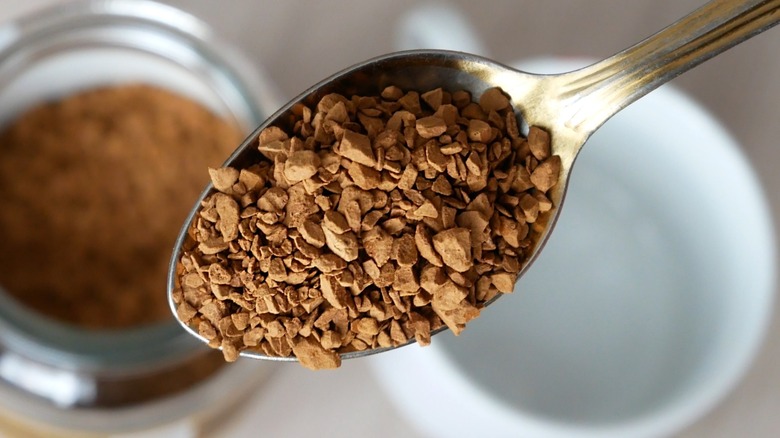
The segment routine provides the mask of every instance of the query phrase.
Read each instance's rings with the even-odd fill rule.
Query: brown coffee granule
[[[522,136],[508,96],[498,88],[488,89],[476,103],[466,91],[451,93],[438,89],[421,93],[388,87],[378,96],[326,95],[312,108],[299,103],[291,109],[292,131],[273,126],[262,131],[258,137],[259,162],[242,169],[210,169],[215,191],[204,200],[192,224],[177,270],[179,284],[174,293],[178,317],[196,329],[215,348],[221,348],[226,361],[235,361],[242,350],[254,350],[270,356],[296,356],[303,366],[314,369],[339,367],[342,353],[404,344],[413,339],[422,345],[430,344],[431,332],[445,325],[457,335],[486,303],[501,293],[511,293],[518,274],[549,219],[553,205],[546,192],[557,183],[561,169],[561,158],[552,154],[549,133],[532,126],[527,139]]]
[[[143,85],[124,85],[85,91],[57,101],[34,107],[2,130],[0,142],[0,286],[24,304],[45,315],[90,329],[116,329],[161,321],[170,318],[165,291],[167,264],[180,225],[191,207],[192,201],[209,180],[201,169],[219,164],[243,139],[235,126],[217,117],[197,103],[164,90]]]

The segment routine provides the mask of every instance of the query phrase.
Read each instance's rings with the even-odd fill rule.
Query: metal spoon
[[[299,101],[311,106],[328,93],[378,95],[387,85],[395,85],[407,90],[429,90],[439,87],[452,91],[467,90],[477,97],[487,88],[499,86],[510,95],[516,111],[524,124],[543,127],[551,133],[553,153],[561,156],[562,166],[559,183],[549,193],[555,207],[545,230],[539,237],[531,256],[519,275],[524,273],[542,249],[559,214],[573,164],[584,143],[605,121],[625,107],[659,86],[729,48],[776,25],[780,20],[780,0],[714,0],[647,39],[604,60],[579,70],[559,75],[538,75],[521,72],[485,58],[465,53],[434,50],[421,50],[393,53],[360,63],[329,77],[292,100],[256,129],[227,160],[225,165],[241,168],[249,165],[258,158],[255,139],[264,128],[275,125],[287,128],[291,107]],[[188,230],[199,209],[201,201],[213,190],[210,184],[201,195],[182,228],[175,245],[169,268],[167,292],[169,303],[175,315],[177,309],[172,297],[176,279],[176,268]],[[295,357],[271,357],[255,351],[242,351],[241,356],[278,361],[296,361]],[[344,359],[364,356],[391,349],[383,348],[341,354]],[[192,335],[207,343],[194,329],[182,323],[183,327]]]

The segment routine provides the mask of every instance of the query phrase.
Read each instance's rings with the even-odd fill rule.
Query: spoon
[[[290,131],[291,109],[295,103],[314,104],[327,94],[336,93],[347,95],[378,95],[387,85],[395,85],[406,90],[429,90],[441,87],[447,91],[466,90],[479,97],[485,89],[498,86],[508,93],[524,127],[539,126],[549,131],[552,139],[552,153],[560,156],[562,163],[559,181],[548,194],[554,206],[549,220],[518,277],[523,275],[542,249],[560,212],[573,164],[584,143],[605,121],[625,107],[661,85],[712,57],[777,24],[780,20],[780,0],[713,0],[647,39],[606,59],[579,70],[557,75],[537,75],[518,71],[483,57],[459,52],[435,50],[418,50],[393,53],[368,60],[348,68],[318,83],[285,105],[261,125],[233,152],[223,165],[241,168],[252,164],[259,158],[256,146],[258,134],[267,127],[275,125]],[[177,266],[189,228],[206,196],[212,192],[213,186],[209,184],[196,203],[180,231],[169,267],[167,291],[169,304],[175,316],[176,306],[173,300]],[[241,356],[278,361],[296,361],[296,357],[272,357],[256,351],[241,351]],[[343,359],[360,357],[396,348],[388,347],[340,354]],[[186,324],[179,321],[188,332],[204,342],[209,342]]]

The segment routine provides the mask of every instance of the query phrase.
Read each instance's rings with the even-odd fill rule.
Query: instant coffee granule
[[[168,259],[180,226],[191,207],[192,201],[209,180],[201,169],[219,164],[243,139],[237,127],[215,116],[200,104],[164,90],[144,85],[126,85],[83,91],[56,102],[46,103],[29,110],[1,131],[0,142],[0,286],[25,305],[45,315],[89,329],[117,329],[170,319],[165,290]]]
[[[178,318],[193,327],[231,362],[244,350],[254,350],[270,356],[296,356],[303,366],[314,369],[339,367],[340,353],[401,345],[413,340],[427,346],[433,331],[445,325],[457,335],[498,294],[512,292],[518,274],[549,219],[553,205],[546,193],[559,181],[561,158],[552,154],[549,132],[534,126],[524,139],[508,96],[499,88],[488,89],[474,102],[469,92],[432,90],[422,94],[389,86],[378,96],[325,95],[314,107],[297,104],[292,108],[289,132],[275,125],[259,133],[257,162],[249,167],[210,169],[214,190],[202,203],[177,266],[178,285],[174,293]]]

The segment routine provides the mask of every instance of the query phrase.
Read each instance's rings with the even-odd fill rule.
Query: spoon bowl
[[[264,159],[256,147],[259,133],[269,126],[277,126],[292,132],[293,106],[299,103],[314,105],[324,96],[331,93],[346,95],[379,95],[386,86],[394,85],[406,90],[429,90],[441,87],[446,91],[465,90],[478,97],[488,88],[499,87],[509,95],[524,135],[529,126],[538,126],[550,132],[552,153],[561,157],[561,168],[558,183],[547,193],[554,207],[539,219],[542,231],[533,236],[534,245],[518,276],[522,276],[539,254],[553,229],[563,203],[571,171],[579,151],[591,135],[614,114],[664,83],[723,51],[777,24],[780,19],[780,0],[752,0],[737,2],[730,0],[714,0],[651,37],[611,57],[579,70],[557,75],[539,75],[522,72],[484,57],[460,52],[437,50],[419,50],[391,53],[352,66],[320,82],[289,102],[255,130],[230,156],[223,165],[242,168]],[[201,203],[214,189],[210,183],[200,196],[185,222],[176,242],[170,264],[167,289],[169,303],[175,315],[177,309],[173,299],[181,253],[188,239],[188,231],[199,210]],[[278,361],[296,361],[296,357],[276,357],[245,349],[241,356]],[[366,356],[399,347],[387,347],[340,354],[343,359]],[[181,324],[187,331],[204,342],[209,342],[185,323]]]

